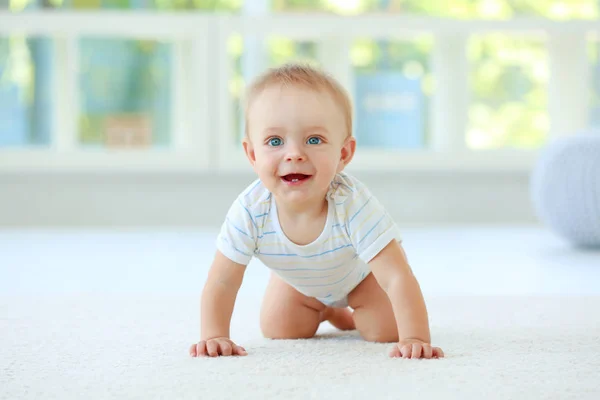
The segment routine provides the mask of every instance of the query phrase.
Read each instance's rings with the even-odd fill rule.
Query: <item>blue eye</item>
[[[271,146],[275,147],[280,146],[284,143],[283,142],[281,138],[278,138],[274,137],[276,138],[271,138],[268,140],[268,144]]]
[[[313,145],[320,144],[322,142],[321,138],[317,137],[310,137],[307,142],[309,144]]]

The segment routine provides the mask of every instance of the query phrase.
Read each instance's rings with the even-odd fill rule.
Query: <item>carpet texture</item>
[[[198,338],[198,297],[186,295],[148,294],[125,295],[112,293],[33,297],[14,295],[0,296],[0,399],[84,398],[89,399],[272,399],[503,399],[600,399],[600,297],[439,297],[427,299],[434,344],[442,347],[448,357],[438,360],[405,360],[387,358],[390,344],[365,343],[353,332],[346,334],[336,332],[329,326],[322,326],[316,339],[293,341],[271,341],[260,338],[258,327],[259,298],[239,298],[232,324],[232,337],[249,351],[245,358],[193,359],[187,355],[188,346]]]

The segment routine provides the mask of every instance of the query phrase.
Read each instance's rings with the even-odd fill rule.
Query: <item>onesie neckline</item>
[[[305,245],[300,245],[295,243],[288,238],[281,227],[278,215],[277,204],[276,206],[275,196],[271,196],[273,215],[273,223],[275,229],[282,239],[285,244],[301,252],[311,250],[311,249],[319,246],[331,233],[331,229],[333,218],[335,201],[330,196],[329,190],[325,197],[328,205],[327,208],[327,216],[325,224],[321,233],[314,241]]]

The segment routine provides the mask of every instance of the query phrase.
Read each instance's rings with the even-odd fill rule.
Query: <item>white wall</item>
[[[249,173],[222,175],[198,174],[103,174],[0,174],[0,227],[80,226],[129,227],[156,226],[219,226],[229,206],[239,192],[255,178]],[[365,182],[401,225],[476,224],[533,223],[537,222],[529,201],[528,174],[521,172],[447,172],[416,172],[404,173],[356,173],[357,177]]]

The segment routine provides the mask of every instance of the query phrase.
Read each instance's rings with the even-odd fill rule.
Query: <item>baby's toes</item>
[[[432,358],[433,354],[433,350],[431,346],[428,344],[424,344],[423,347],[423,358],[429,359]]]
[[[235,355],[244,356],[245,356],[248,354],[244,347],[236,345],[235,344],[233,350]]]
[[[443,358],[444,357],[444,353],[441,348],[437,347],[433,347],[432,349],[432,353],[433,357],[439,358]]]
[[[389,354],[390,357],[394,358],[398,358],[402,356],[399,347],[398,349],[398,345],[395,345],[391,350]]]
[[[208,355],[207,354],[206,341],[201,341],[195,345],[195,352],[197,357],[204,356]]]
[[[231,345],[230,344],[230,343],[223,341],[224,342],[220,342],[220,345],[221,355],[226,356],[231,356],[233,350]]]

